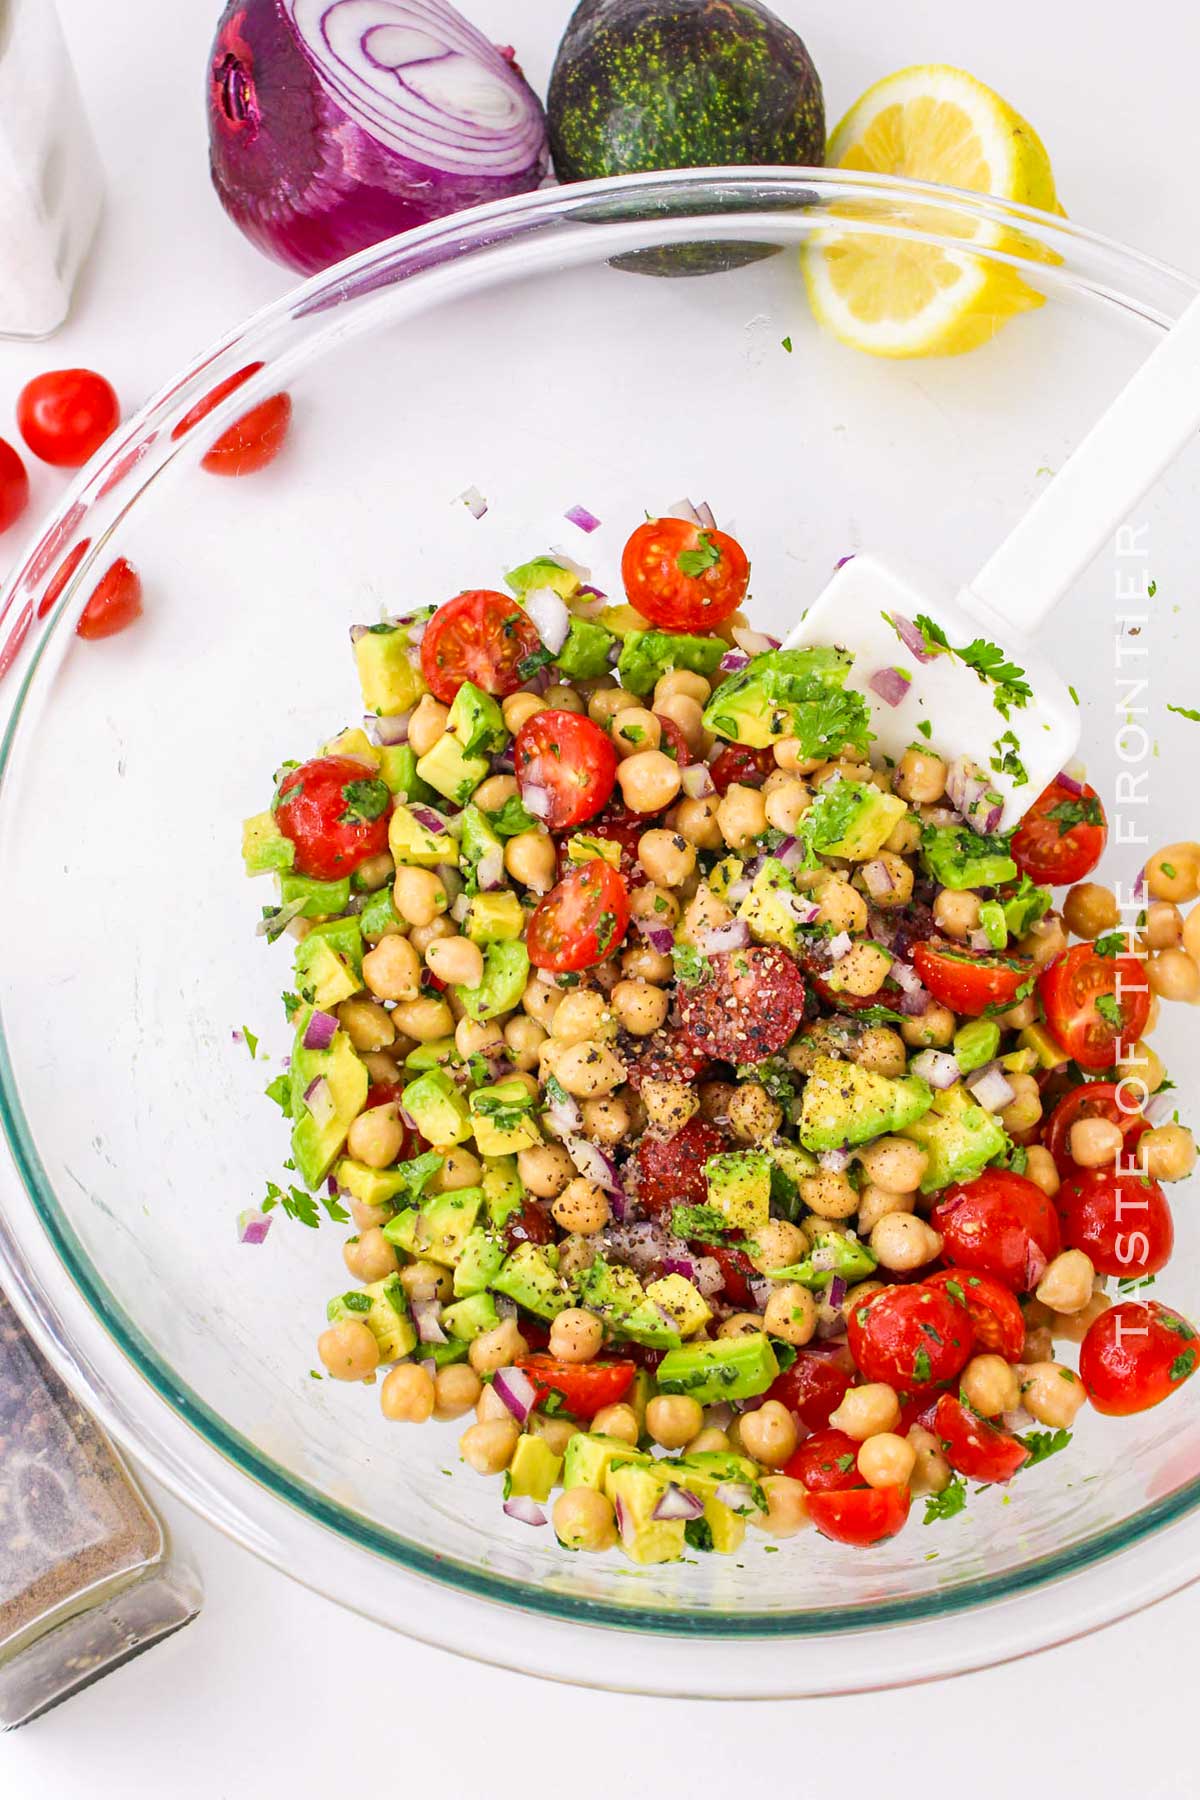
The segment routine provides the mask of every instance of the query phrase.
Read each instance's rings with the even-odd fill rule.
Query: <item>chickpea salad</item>
[[[1079,1409],[1129,1414],[1166,1400],[1196,1369],[1200,1338],[1186,1318],[1147,1294],[1174,1248],[1166,1185],[1191,1174],[1196,1153],[1149,1038],[1163,1001],[1200,998],[1200,885],[1200,843],[1168,845],[1147,863],[1129,916],[1091,875],[1106,848],[1106,811],[1080,770],[1064,770],[1009,834],[988,833],[987,770],[937,755],[935,719],[898,761],[873,756],[869,709],[839,648],[784,649],[746,622],[749,558],[704,508],[640,523],[623,548],[619,605],[560,551],[536,556],[487,589],[351,631],[366,719],[276,773],[272,803],[243,827],[246,871],[278,880],[259,932],[294,942],[288,1067],[266,1090],[291,1124],[290,1180],[239,1221],[243,1242],[262,1242],[277,1212],[353,1225],[342,1252],[350,1285],[330,1299],[316,1353],[331,1378],[376,1383],[387,1421],[462,1420],[461,1458],[478,1473],[502,1478],[504,1512],[575,1550],[620,1550],[641,1564],[738,1550],[749,1526],[780,1539],[811,1525],[827,1539],[864,1548],[899,1533],[920,1496],[926,1524],[962,1511],[969,1484],[1007,1483],[1069,1443]],[[896,621],[902,642],[937,623]]]

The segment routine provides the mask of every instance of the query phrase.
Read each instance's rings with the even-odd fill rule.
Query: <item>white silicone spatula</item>
[[[927,724],[929,742],[945,759],[968,758],[979,767],[996,802],[979,795],[974,817],[991,830],[1010,829],[1071,757],[1078,743],[1078,710],[1061,678],[1028,639],[1200,424],[1200,303],[1197,298],[970,584],[958,590],[938,572],[859,552],[841,567],[785,643],[785,648],[832,644],[851,651],[856,661],[847,682],[870,701],[878,750],[898,759]],[[1000,649],[1031,690],[1025,705],[1012,704],[1011,692],[981,675],[957,654],[938,654],[922,661],[912,646],[929,655],[912,626],[919,614],[932,621],[955,651],[982,639]],[[911,678],[905,687],[882,671],[898,670]],[[891,705],[877,687],[900,699]]]

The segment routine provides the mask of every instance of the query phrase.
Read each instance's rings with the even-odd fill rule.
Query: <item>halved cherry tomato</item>
[[[278,393],[267,398],[248,411],[227,428],[201,459],[201,466],[208,472],[227,477],[239,477],[261,470],[275,459],[287,438],[292,416],[292,402],[288,393]]]
[[[374,777],[368,766],[351,758],[334,756],[315,759],[288,773],[279,786],[274,815],[280,830],[295,846],[295,871],[302,876],[323,880],[335,880],[351,874],[362,862],[387,850],[391,797],[384,783]]]
[[[618,812],[615,806],[611,804],[602,814],[587,821],[584,836],[599,838],[619,845],[621,853],[618,868],[630,889],[646,883],[648,879],[638,860],[638,850],[640,839],[646,828],[644,819],[638,815]],[[568,853],[568,836],[564,834],[557,842],[558,872],[561,878],[573,865]]]
[[[172,441],[177,441],[217,407],[227,396],[245,383],[265,365],[261,360],[257,360],[225,378],[204,395],[172,429],[171,435]]]
[[[520,794],[532,812],[552,831],[562,831],[581,824],[600,812],[612,796],[616,778],[617,756],[611,738],[589,718],[561,709],[547,709],[533,715],[519,729],[514,744],[514,766]]]
[[[850,1384],[852,1372],[846,1365],[849,1359],[844,1352],[827,1354],[801,1349],[797,1353],[795,1362],[778,1376],[768,1391],[768,1398],[782,1402],[810,1432],[822,1431],[828,1427],[831,1414],[836,1410]]]
[[[857,1367],[869,1382],[885,1382],[901,1392],[947,1380],[959,1373],[971,1356],[975,1336],[969,1316],[943,1291],[922,1281],[908,1285],[881,1288],[850,1309],[847,1320],[849,1347]]]
[[[1121,1173],[1110,1167],[1075,1171],[1063,1181],[1056,1198],[1062,1224],[1062,1239],[1067,1248],[1085,1251],[1099,1274],[1139,1279],[1163,1269],[1174,1248],[1174,1227],[1170,1208],[1160,1184],[1144,1175]]]
[[[1104,808],[1094,789],[1085,784],[1078,796],[1057,777],[1041,794],[1024,817],[1011,842],[1011,853],[1021,871],[1034,881],[1055,887],[1077,883],[1093,870],[1101,859],[1107,840],[1107,825]]]
[[[628,927],[630,914],[628,891],[619,873],[600,858],[573,868],[536,906],[527,928],[526,943],[532,965],[556,973],[581,970],[602,962],[618,947]]]
[[[1026,1332],[1024,1317],[1013,1292],[1001,1282],[989,1275],[962,1268],[948,1268],[925,1277],[928,1285],[945,1291],[950,1299],[965,1307],[970,1317],[978,1350],[998,1354],[1011,1363],[1019,1360],[1023,1351]]]
[[[0,533],[6,531],[23,513],[28,503],[30,491],[29,475],[19,454],[5,439],[0,439]]]
[[[1143,962],[1127,956],[1100,957],[1089,943],[1080,943],[1061,955],[1040,974],[1038,987],[1049,1025],[1056,1039],[1083,1069],[1106,1069],[1117,1061],[1120,1046],[1132,1046],[1143,1033],[1150,1011],[1150,991]]]
[[[539,653],[542,643],[532,620],[513,598],[493,590],[467,590],[439,607],[430,620],[421,644],[421,664],[425,681],[438,700],[449,705],[465,679],[496,697],[515,692],[534,670],[528,661]]]
[[[757,749],[739,745],[729,745],[721,751],[711,765],[710,774],[717,792],[723,796],[732,784],[760,788],[776,767],[773,748]]]
[[[1059,1100],[1043,1130],[1043,1140],[1062,1177],[1075,1172],[1077,1167],[1070,1155],[1069,1144],[1071,1127],[1080,1119],[1102,1118],[1117,1125],[1125,1141],[1119,1156],[1127,1161],[1133,1147],[1149,1127],[1149,1122],[1140,1111],[1123,1108],[1118,1097],[1117,1083],[1093,1081],[1074,1088]],[[1127,1089],[1122,1098],[1133,1098]]]
[[[696,1083],[710,1071],[712,1058],[704,1049],[684,1041],[679,1032],[670,1027],[661,1027],[644,1038],[632,1040],[626,1058],[628,1084],[638,1092],[646,1081],[681,1081],[687,1083]]]
[[[800,1444],[784,1466],[783,1473],[792,1479],[799,1480],[811,1493],[853,1490],[866,1485],[857,1467],[858,1442],[839,1429],[828,1427],[816,1431]]]
[[[681,1036],[698,1049],[703,1048],[710,1057],[740,1064],[760,1062],[783,1048],[791,1039],[803,1019],[807,997],[804,978],[794,957],[779,945],[768,945],[715,953],[710,959],[711,975],[694,986],[677,990]]]
[[[115,635],[133,623],[142,614],[142,585],[137,570],[122,556],[110,566],[93,590],[76,627],[77,634],[84,639],[97,640]]]
[[[1003,1483],[1011,1479],[1029,1458],[1030,1452],[1016,1437],[973,1412],[952,1395],[946,1394],[938,1401],[932,1427],[947,1460],[956,1471],[972,1480],[988,1483]]]
[[[521,1242],[542,1245],[554,1242],[556,1235],[553,1221],[533,1200],[527,1197],[518,1210],[507,1217],[502,1228],[507,1248],[511,1253]],[[522,1333],[532,1343],[530,1332],[523,1325]]]
[[[1033,1291],[1049,1263],[1061,1250],[1060,1226],[1052,1202],[1033,1181],[1009,1171],[988,1170],[971,1182],[950,1187],[931,1213],[931,1224],[943,1237],[943,1253],[957,1268],[991,1275],[1017,1293]]]
[[[622,578],[629,603],[654,625],[665,631],[691,633],[711,631],[737,610],[746,594],[749,582],[749,562],[742,547],[730,535],[715,529],[704,529],[680,519],[664,518],[648,521],[636,529],[627,542],[622,557]]]
[[[661,735],[659,749],[681,768],[687,767],[692,761],[691,753],[685,736],[680,726],[668,716],[656,713],[655,716],[660,726]]]
[[[939,942],[918,942],[913,949],[913,964],[917,974],[935,1000],[961,1015],[977,1017],[991,1010],[1005,1011],[1031,991],[1036,971],[1031,959],[1014,955],[979,953]]]
[[[98,373],[84,369],[50,371],[31,380],[22,390],[17,401],[17,421],[21,434],[31,451],[42,460],[56,467],[80,468],[87,461],[120,423],[120,404],[113,386]]]
[[[518,1358],[515,1365],[530,1377],[537,1390],[536,1406],[542,1407],[553,1392],[561,1395],[561,1408],[574,1417],[590,1421],[604,1407],[619,1403],[630,1389],[636,1374],[635,1364],[631,1361],[576,1363],[559,1361],[548,1355],[540,1354]]]
[[[858,1547],[870,1547],[897,1535],[907,1521],[911,1505],[911,1490],[904,1485],[878,1488],[864,1488],[843,1492],[817,1492],[809,1495],[808,1510],[811,1521],[822,1535],[834,1541]]]
[[[49,582],[37,609],[37,618],[44,618],[62,593],[90,547],[91,539],[87,537],[79,542],[63,560],[59,567]]]
[[[704,1171],[705,1160],[729,1149],[729,1142],[715,1125],[698,1115],[688,1120],[673,1136],[665,1137],[647,1132],[641,1138],[626,1167],[626,1179],[642,1207],[654,1216],[668,1215],[673,1206],[703,1204],[707,1198],[707,1183]]]
[[[698,1252],[717,1261],[721,1269],[723,1280],[722,1297],[727,1304],[740,1308],[750,1308],[754,1303],[751,1283],[759,1279],[758,1272],[744,1251],[733,1245],[696,1244]]]
[[[1082,1343],[1079,1365],[1080,1374],[1095,1410],[1108,1415],[1130,1415],[1156,1406],[1192,1376],[1200,1362],[1200,1335],[1186,1318],[1155,1301],[1147,1303],[1123,1302],[1107,1310],[1092,1323]]]

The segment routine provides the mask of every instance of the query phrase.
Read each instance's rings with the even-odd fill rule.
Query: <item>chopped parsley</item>
[[[292,992],[283,992],[280,997],[286,1016],[290,1020],[293,1014],[298,1011],[302,1003],[299,995]]]
[[[241,1034],[252,1060],[256,1057],[259,1039],[256,1035],[243,1025],[241,1029]]]
[[[1014,732],[1010,729],[1001,735],[993,744],[994,754],[990,760],[990,766],[993,772],[1007,774],[1013,778],[1014,786],[1027,785],[1029,777],[1024,764],[1019,755],[1020,744]]]
[[[917,723],[916,730],[927,740],[931,739],[932,731],[932,722],[929,720],[922,720]]]
[[[605,911],[599,915],[595,927],[596,946],[601,957],[605,956],[613,944],[618,934],[618,920],[613,912]]]
[[[676,559],[677,565],[681,573],[692,578],[701,576],[721,562],[721,552],[713,543],[709,532],[701,532],[696,548],[680,552]]]
[[[922,634],[928,653],[955,655],[982,680],[994,686],[993,703],[1004,718],[1009,718],[1011,709],[1025,707],[1032,695],[1032,689],[1024,678],[1025,670],[1009,660],[1000,647],[983,638],[976,638],[963,647],[951,646],[943,629],[927,615],[918,614],[914,622]]]
[[[538,821],[528,812],[518,796],[512,795],[498,810],[483,814],[495,834],[501,838],[514,836],[537,828]]]
[[[1118,1031],[1123,1025],[1124,1016],[1120,1001],[1114,995],[1102,994],[1096,997],[1094,1004],[1096,1012],[1112,1027]]]
[[[1200,709],[1189,708],[1178,705],[1168,704],[1166,710],[1193,722],[1200,722]]]
[[[687,1520],[684,1533],[685,1540],[691,1548],[704,1552],[711,1552],[714,1548],[712,1528],[708,1521],[703,1516]]]
[[[1067,835],[1071,829],[1082,824],[1104,827],[1105,816],[1098,796],[1091,795],[1060,802],[1048,810],[1044,816],[1058,824],[1060,837]]]
[[[520,682],[528,681],[537,671],[553,662],[555,655],[542,644],[520,660],[517,665],[517,674]]]
[[[1029,1451],[1028,1461],[1022,1466],[1029,1468],[1066,1449],[1072,1439],[1073,1434],[1064,1427],[1053,1431],[1032,1431],[1017,1440]]]
[[[782,346],[787,353],[791,354],[793,350],[793,342],[791,336],[789,335],[784,337],[781,341]]]
[[[1157,591],[1157,582],[1152,578],[1147,585],[1147,598],[1155,598]]]
[[[1077,691],[1073,685],[1068,684],[1068,691],[1072,700],[1076,706],[1080,705],[1080,699]]]
[[[348,782],[341,791],[347,808],[338,821],[342,824],[369,823],[379,818],[390,808],[392,796],[385,782],[376,777]]]
[[[675,1206],[672,1210],[671,1230],[677,1236],[720,1245],[726,1242],[730,1234],[730,1227],[725,1215],[716,1208],[705,1204]]]
[[[1168,1378],[1172,1381],[1181,1381],[1191,1374],[1196,1364],[1196,1353],[1194,1349],[1188,1349],[1181,1353],[1170,1366]]]
[[[710,978],[712,974],[711,962],[693,945],[685,942],[678,942],[673,945],[672,956],[676,980],[686,986],[695,986]]]
[[[932,1377],[932,1371],[929,1352],[922,1346],[913,1357],[913,1379],[920,1384],[928,1384]]]
[[[265,1094],[279,1106],[285,1117],[291,1118],[291,1083],[289,1074],[285,1072],[275,1077],[266,1087]]]
[[[323,1192],[315,1196],[293,1185],[286,1190],[268,1180],[264,1199],[260,1207],[265,1214],[278,1207],[289,1217],[311,1229],[319,1225],[318,1200],[333,1223],[347,1222],[350,1215],[335,1198]]]
[[[967,1497],[966,1484],[962,1476],[955,1476],[940,1493],[930,1495],[926,1498],[925,1513],[923,1524],[927,1525],[954,1517],[964,1511]]]
[[[1121,930],[1114,930],[1096,939],[1093,944],[1094,953],[1101,958],[1114,958],[1128,953],[1129,947],[1128,933]]]

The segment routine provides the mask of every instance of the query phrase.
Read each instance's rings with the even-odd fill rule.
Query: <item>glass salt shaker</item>
[[[102,185],[99,161],[53,0],[0,0],[0,337],[39,338],[53,332],[67,317],[75,284],[91,244],[100,212]]]
[[[0,1729],[23,1724],[189,1622],[199,1611],[202,1590],[194,1573],[170,1557],[166,1533],[107,1437],[75,1400],[41,1356],[0,1291]]]

